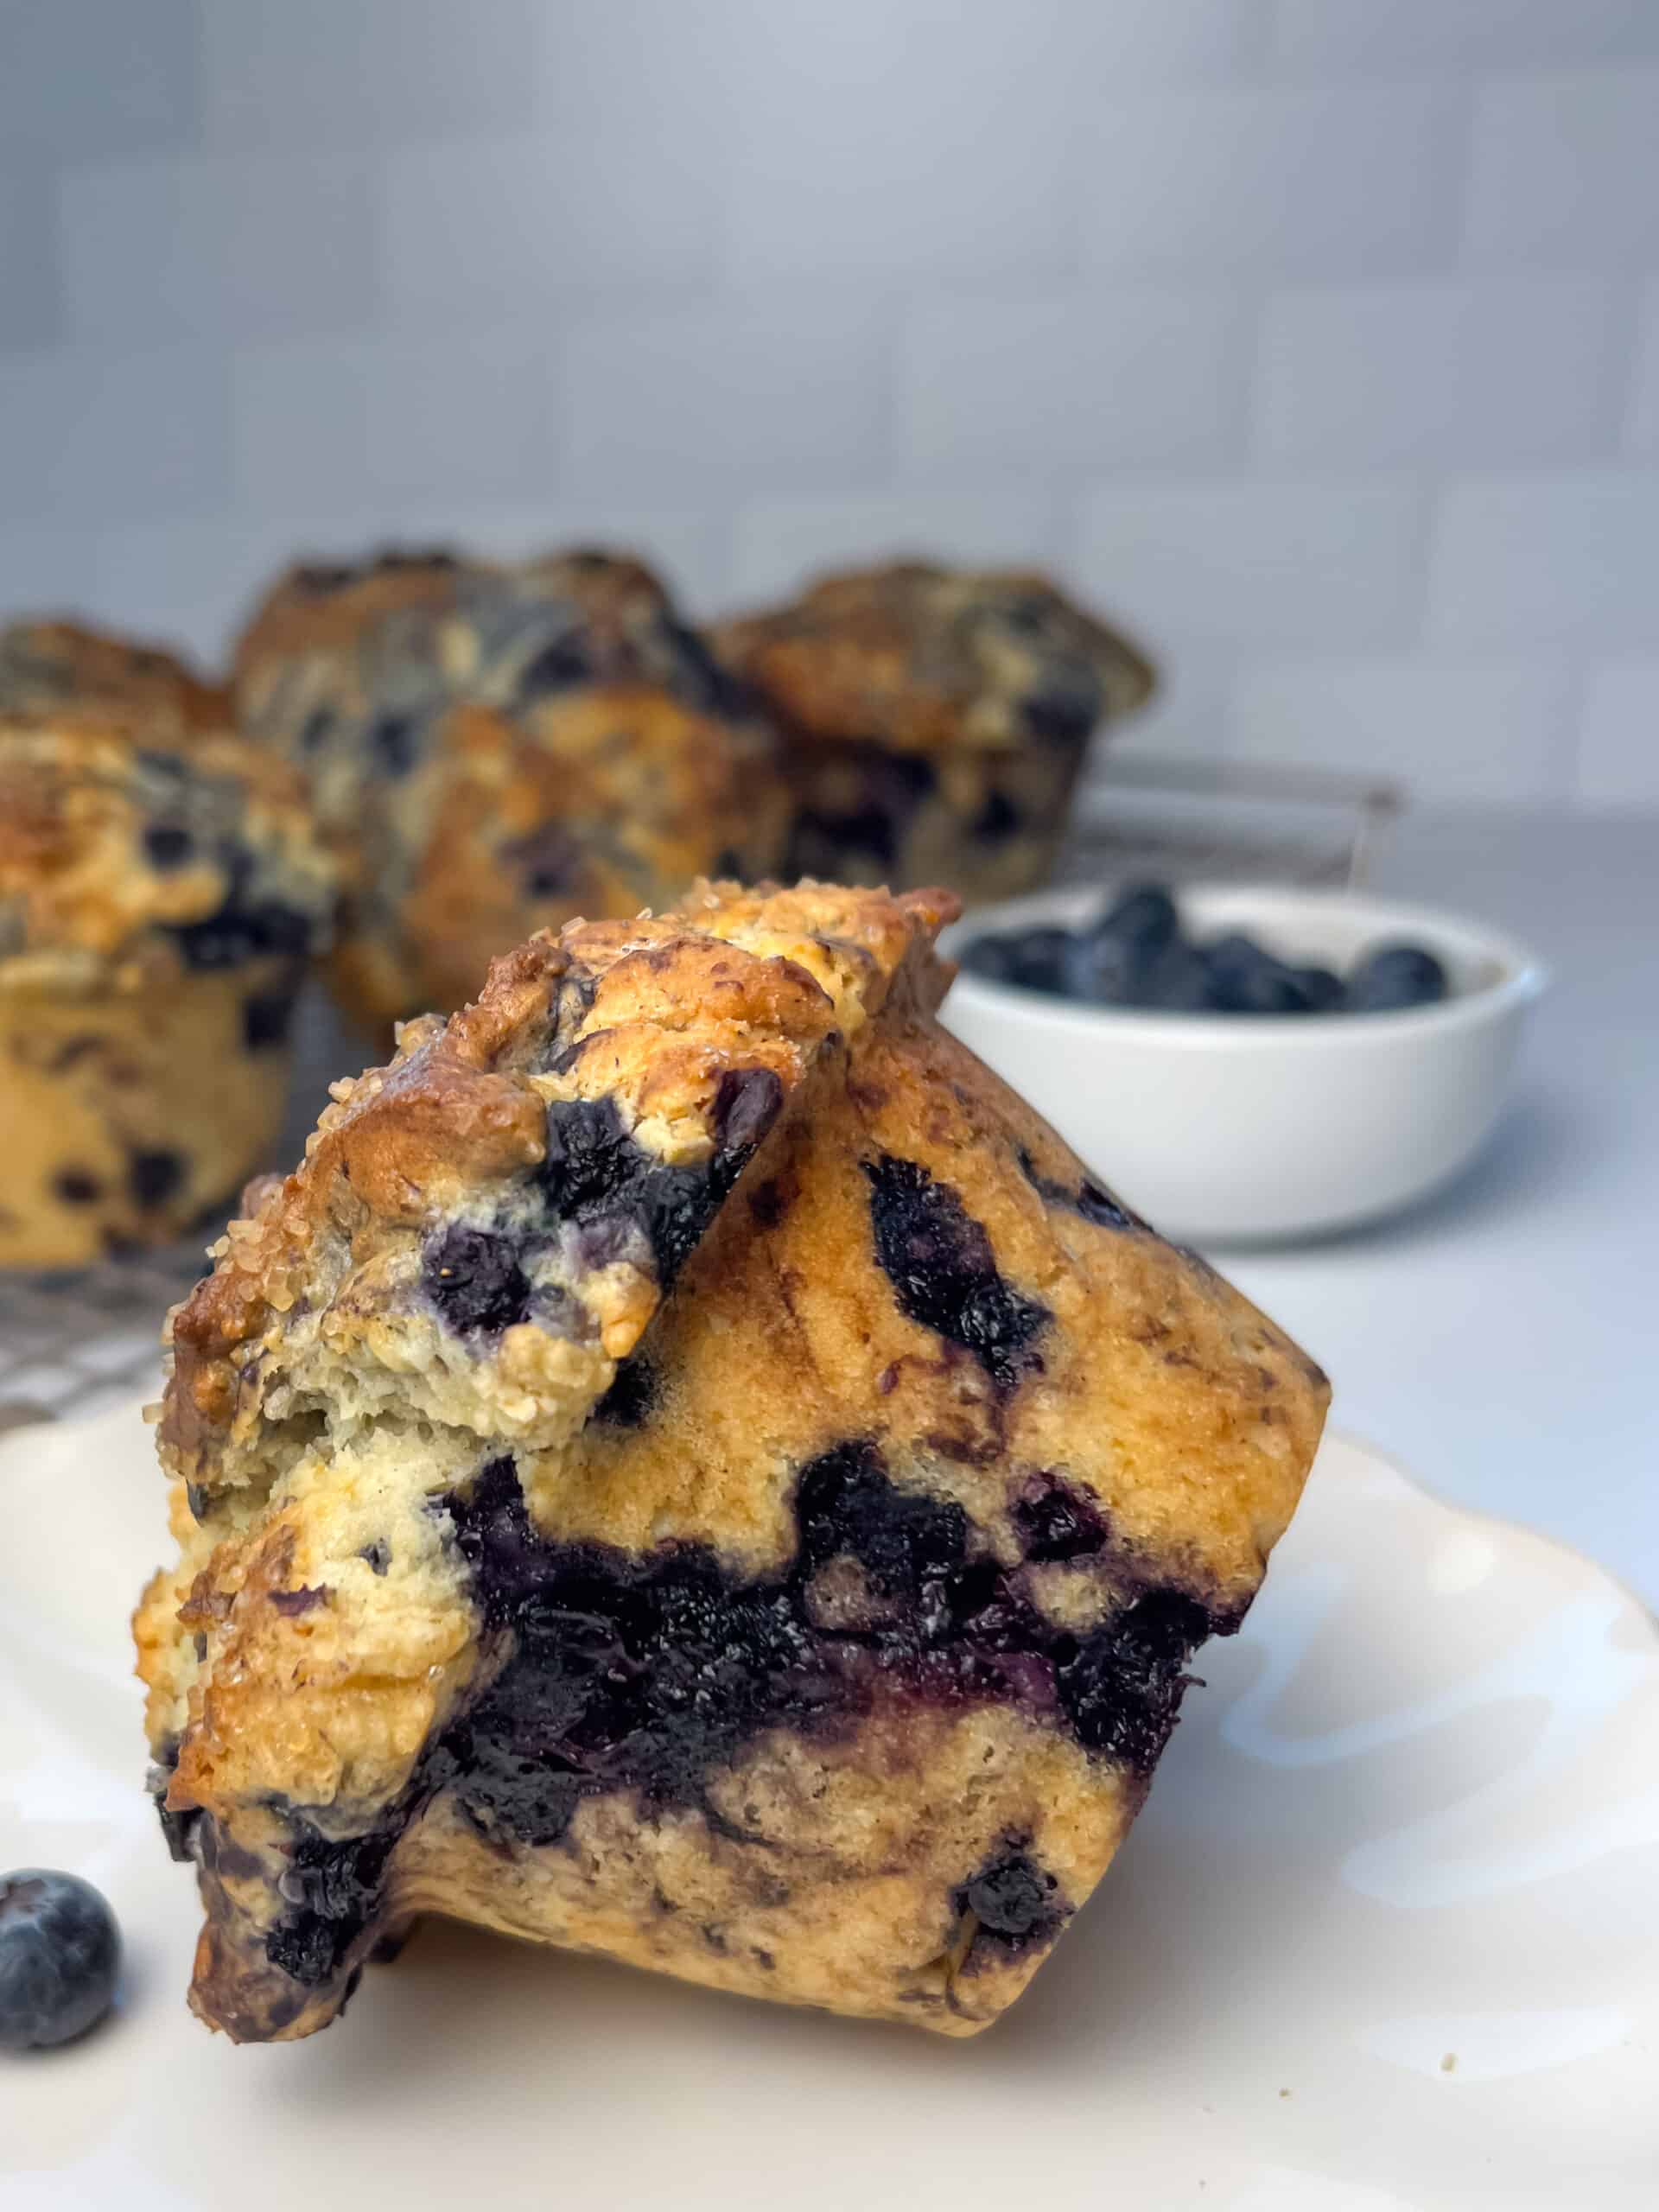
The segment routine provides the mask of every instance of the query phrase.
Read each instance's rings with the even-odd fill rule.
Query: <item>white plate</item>
[[[161,1545],[159,1483],[136,1414],[21,1433],[0,1453],[0,1865],[54,1863],[100,1883],[122,1916],[130,1960],[121,2013],[79,2048],[0,2061],[0,2206],[375,2212],[421,2206],[803,2208],[1208,2207],[1239,2212],[1402,2212],[1476,2206],[1652,2209],[1659,2199],[1659,1631],[1600,1570],[1535,1536],[1438,1503],[1357,1444],[1332,1438],[1244,1633],[1210,1649],[1142,1820],[1090,1909],[1008,2020],[969,2044],[776,2010],[433,1923],[394,1967],[372,1971],[344,2024],[303,2044],[238,2050],[196,2025],[182,2004],[196,1920],[189,1876],[167,1860],[140,1787],[143,1761],[124,1614]]]

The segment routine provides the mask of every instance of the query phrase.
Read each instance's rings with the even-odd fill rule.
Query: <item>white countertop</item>
[[[1292,1250],[1217,1253],[1217,1264],[1321,1360],[1334,1378],[1333,1420],[1393,1454],[1428,1486],[1463,1503],[1533,1524],[1593,1555],[1659,1608],[1659,817],[1584,819],[1473,811],[1410,814],[1395,828],[1369,874],[1371,887],[1489,917],[1534,946],[1554,976],[1554,987],[1534,1016],[1512,1114],[1484,1158],[1451,1190],[1395,1221]]]

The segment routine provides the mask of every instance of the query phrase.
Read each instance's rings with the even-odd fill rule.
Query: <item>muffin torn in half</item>
[[[702,887],[668,918],[572,925],[499,962],[474,1007],[406,1027],[393,1065],[341,1086],[299,1170],[231,1229],[212,1274],[176,1313],[161,1438],[181,1555],[147,1590],[136,1622],[162,1819],[176,1854],[196,1862],[207,1910],[191,2001],[239,2040],[300,2037],[332,2019],[376,1948],[429,1910],[742,1992],[970,2034],[1015,1998],[1111,1860],[1175,1719],[1195,1646],[1243,1618],[1313,1459],[1327,1393],[1305,1356],[1201,1262],[1164,1244],[932,1018],[950,974],[931,947],[953,900],[804,885],[785,893]]]

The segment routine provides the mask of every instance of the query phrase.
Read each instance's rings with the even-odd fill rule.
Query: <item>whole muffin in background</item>
[[[326,944],[334,896],[334,869],[314,836],[301,785],[281,764],[227,736],[165,734],[149,723],[72,709],[0,715],[0,1267],[53,1268],[82,1264],[131,1244],[170,1242],[265,1163],[286,1104],[289,1012],[310,955]]]
[[[787,872],[901,888],[939,880],[974,902],[1010,896],[1043,880],[1065,832],[1068,804],[1094,730],[1143,703],[1154,688],[1154,669],[1138,650],[1033,572],[954,570],[915,561],[826,576],[787,606],[728,621],[714,632],[717,651],[758,695],[783,732],[795,810]]]
[[[236,648],[233,680],[240,725],[252,738],[278,747],[308,778],[321,828],[339,851],[346,883],[333,982],[346,1007],[378,1033],[416,1011],[454,1008],[480,987],[488,958],[534,931],[580,916],[622,918],[674,899],[700,874],[765,874],[782,861],[788,809],[771,728],[642,563],[580,550],[508,566],[462,560],[445,552],[386,552],[353,568],[307,563],[289,570],[256,613]]]
[[[26,618],[0,627],[0,711],[49,710],[72,705],[129,715],[159,731],[229,730],[233,719],[228,687],[206,680],[171,650],[133,641],[67,619]]]

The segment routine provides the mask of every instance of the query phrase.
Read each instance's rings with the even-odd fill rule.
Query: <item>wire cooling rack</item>
[[[1124,758],[1108,753],[1085,785],[1058,876],[1070,883],[1151,877],[1179,883],[1205,877],[1342,885],[1360,881],[1375,842],[1402,803],[1397,788],[1383,783],[1306,770]],[[218,1232],[212,1223],[176,1247],[59,1274],[0,1274],[0,1430],[34,1420],[89,1415],[160,1389],[160,1333],[165,1314],[203,1271],[205,1246]],[[302,999],[296,1024],[295,1077],[284,1128],[267,1166],[285,1167],[296,1160],[325,1103],[330,1079],[365,1065],[365,1047],[314,988]]]

